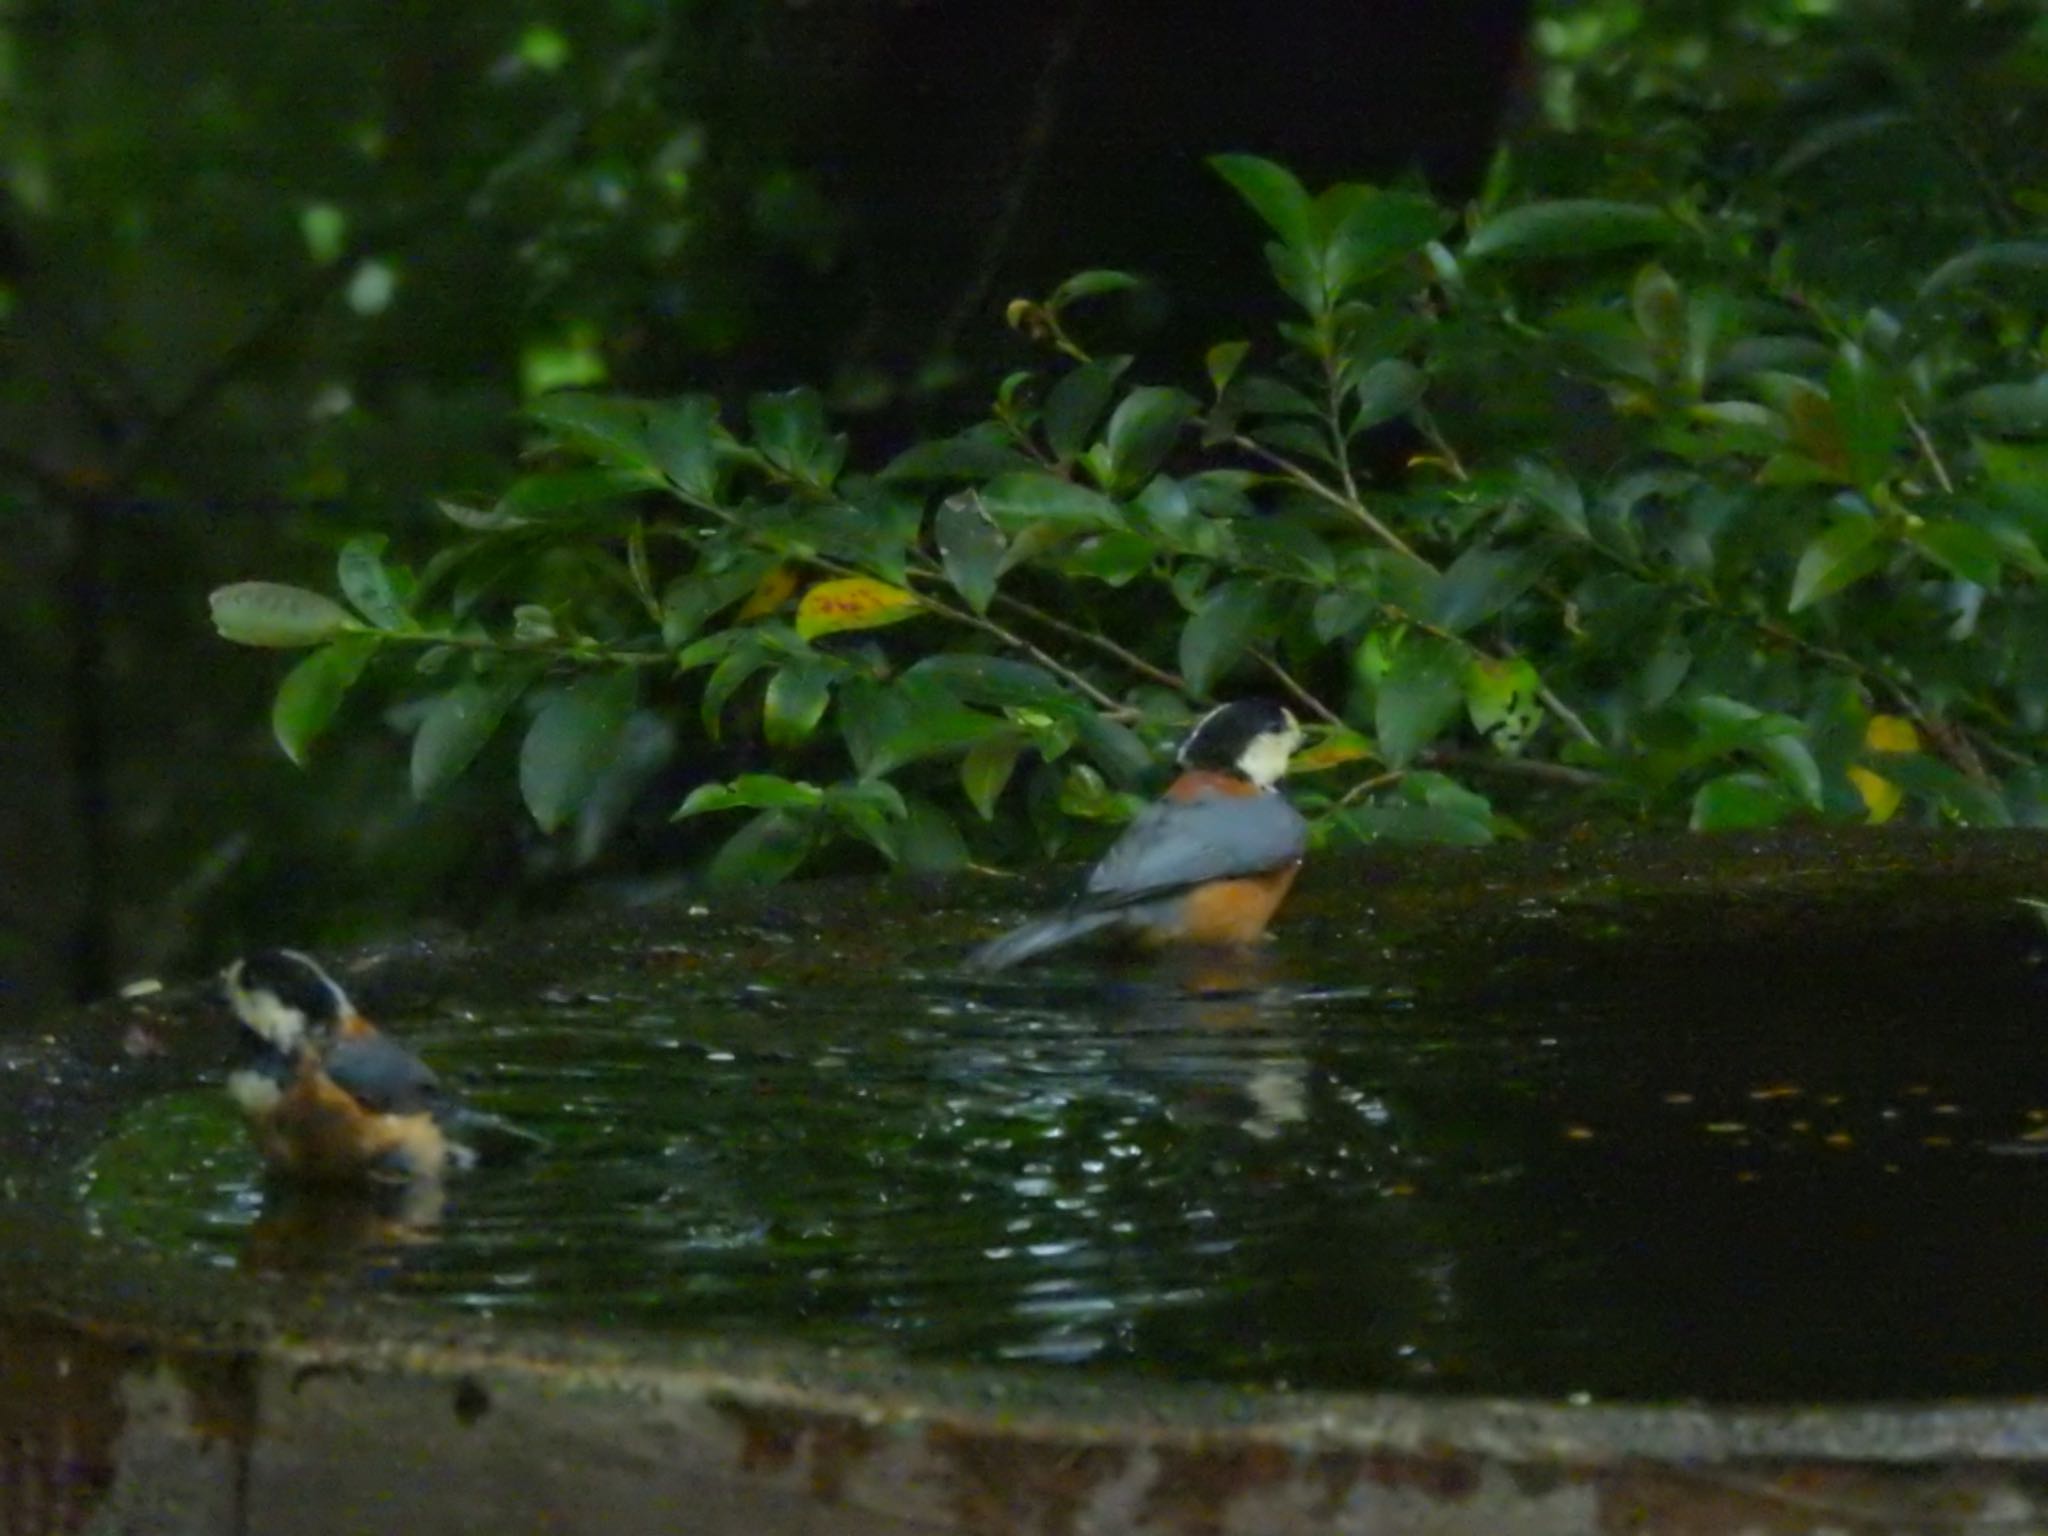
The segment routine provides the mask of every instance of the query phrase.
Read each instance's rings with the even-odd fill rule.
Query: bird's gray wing
[[[394,1114],[441,1113],[451,1107],[448,1093],[438,1076],[410,1050],[380,1035],[339,1040],[323,1059],[324,1071],[337,1085],[372,1112]]]
[[[1145,808],[1092,871],[1077,906],[1085,910],[1122,907],[1213,880],[1239,878],[1264,873],[1298,861],[1306,850],[1307,824],[1282,795],[1269,791],[1249,796],[1203,795],[1187,802],[1161,801]]]

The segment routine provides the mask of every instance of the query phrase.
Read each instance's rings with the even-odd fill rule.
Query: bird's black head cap
[[[281,949],[258,952],[232,963],[223,974],[224,991],[243,1025],[279,1049],[293,1050],[310,1035],[318,1037],[331,1032],[354,1010],[340,986],[310,957],[298,951]]]
[[[1183,768],[1233,773],[1267,788],[1285,772],[1286,762],[1302,741],[1302,731],[1294,716],[1280,704],[1266,698],[1235,701],[1213,710],[1198,721],[1179,749],[1178,760]]]

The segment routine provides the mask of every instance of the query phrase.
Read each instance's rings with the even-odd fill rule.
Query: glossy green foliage
[[[1088,345],[1089,300],[1137,281],[1099,270],[1009,310],[1045,361],[1001,382],[985,419],[876,463],[801,388],[727,408],[699,394],[655,401],[557,391],[535,404],[532,466],[490,505],[448,505],[449,540],[415,576],[362,540],[343,549],[336,584],[351,606],[254,583],[215,594],[220,632],[247,645],[318,646],[279,695],[277,736],[301,757],[363,678],[416,695],[413,788],[429,796],[463,772],[495,730],[519,731],[518,786],[544,831],[610,814],[666,762],[699,781],[674,814],[739,818],[708,867],[717,880],[781,878],[841,840],[918,869],[1055,850],[1128,817],[1173,735],[1208,701],[1259,691],[1291,700],[1317,748],[1294,790],[1324,838],[1480,840],[1587,813],[1714,829],[1899,814],[1999,824],[2040,820],[2048,635],[2038,584],[2048,569],[2048,384],[2039,357],[2048,304],[2048,203],[1966,163],[1938,218],[1886,238],[1881,260],[1842,261],[1826,240],[1838,203],[1803,180],[1825,164],[1942,134],[1903,74],[1828,122],[1780,112],[1775,163],[1744,162],[1731,146],[1756,128],[1723,100],[1765,28],[1685,41],[1628,7],[1593,7],[1594,21],[1546,23],[1548,119],[1462,214],[1411,190],[1346,184],[1311,190],[1278,164],[1234,153],[1211,162],[1259,226],[1287,315],[1272,335],[1219,341],[1197,379]],[[1613,64],[1633,51],[1651,89],[1617,90]],[[713,742],[736,772],[689,771]]]

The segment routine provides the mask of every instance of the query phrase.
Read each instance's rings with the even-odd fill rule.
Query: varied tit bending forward
[[[495,1131],[520,1141],[530,1140],[524,1132],[459,1104],[428,1065],[362,1018],[339,985],[312,958],[293,950],[272,950],[236,961],[222,974],[225,992],[252,1049],[252,1059],[230,1074],[229,1092],[247,1116],[259,1148],[275,1172],[311,1183],[394,1183],[438,1179],[446,1170],[471,1167],[477,1151],[456,1136]]]
[[[981,969],[1001,969],[1097,933],[1116,933],[1150,947],[1172,944],[1245,945],[1259,939],[1292,884],[1306,848],[1307,823],[1274,788],[1303,737],[1289,711],[1271,701],[1251,700],[1224,705],[1199,720],[1177,753],[1181,773],[1160,799],[1140,813],[1088,876],[1082,894],[1062,912],[1031,922],[980,947],[970,962]]]

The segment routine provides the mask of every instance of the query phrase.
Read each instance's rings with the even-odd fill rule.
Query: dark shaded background
[[[916,424],[961,421],[1020,343],[1001,326],[1003,304],[1086,266],[1124,266],[1160,280],[1114,318],[1163,370],[1196,373],[1199,343],[1247,322],[1247,296],[1266,293],[1257,241],[1202,157],[1242,149],[1288,161],[1308,179],[1419,177],[1448,197],[1468,191],[1485,162],[1516,67],[1525,7],[1398,0],[1156,8],[1086,2],[998,8],[962,0],[627,0],[551,13],[476,3],[136,7],[107,2],[20,6],[0,26],[4,363],[0,363],[0,623],[7,659],[0,742],[0,1019],[101,991],[132,975],[204,965],[248,941],[324,943],[546,899],[576,875],[576,850],[539,844],[487,774],[432,808],[409,804],[396,732],[344,728],[308,771],[285,762],[264,726],[279,659],[224,646],[205,624],[206,591],[256,574],[322,586],[344,534],[382,528],[402,555],[429,545],[435,494],[487,493],[511,471],[522,395],[555,381],[651,392],[819,384],[853,415],[859,453],[880,454]]]

